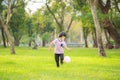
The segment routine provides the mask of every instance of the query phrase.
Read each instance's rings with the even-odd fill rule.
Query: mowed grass
[[[49,52],[47,48],[40,48],[36,50],[26,47],[17,47],[16,50],[17,54],[15,55],[11,55],[9,51],[9,48],[4,48],[0,47],[0,80],[120,80],[120,49],[106,50],[107,57],[100,57],[98,54],[98,50],[94,48],[74,48],[70,51],[65,51],[65,57],[66,55],[71,57],[71,62],[69,63],[65,63],[58,68],[56,67],[54,59],[54,55],[53,51]]]

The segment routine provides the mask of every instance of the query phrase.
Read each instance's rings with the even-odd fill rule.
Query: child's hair
[[[66,37],[66,33],[64,32],[60,32],[59,37],[63,37],[62,36]]]

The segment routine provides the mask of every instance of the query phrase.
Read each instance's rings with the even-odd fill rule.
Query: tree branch
[[[118,2],[115,0],[114,0],[115,4],[115,6],[117,9],[120,14],[120,10],[118,6]]]
[[[64,8],[62,8],[61,14],[60,19],[61,17],[61,24],[63,24],[64,20]]]
[[[1,27],[3,27],[3,23],[1,15],[0,16],[0,23]]]
[[[102,12],[103,13],[105,14],[108,13],[108,12],[111,7],[111,1],[109,0],[107,0],[106,5],[104,5],[102,0],[98,0],[98,5]]]
[[[6,25],[8,25],[10,19],[11,11],[11,0],[8,0],[8,5],[7,18]]]
[[[70,29],[71,25],[73,21],[73,18],[71,18],[70,22],[67,28],[66,33],[68,33]]]
[[[55,20],[58,25],[58,26],[62,26],[61,25],[57,19],[55,15],[51,10],[47,3],[46,2],[46,6],[50,13],[51,13]]]

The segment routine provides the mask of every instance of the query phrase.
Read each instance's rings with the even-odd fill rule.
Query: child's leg
[[[62,63],[63,65],[64,55],[65,54],[60,54],[61,65]]]
[[[59,54],[55,54],[55,59],[57,67],[59,67]]]

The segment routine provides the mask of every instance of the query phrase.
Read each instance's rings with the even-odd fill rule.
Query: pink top
[[[58,39],[56,39],[52,41],[54,43],[55,47],[54,51],[56,55],[57,54],[63,54],[64,52],[63,48],[65,47],[63,46],[67,46],[66,45],[65,41],[61,41]]]

